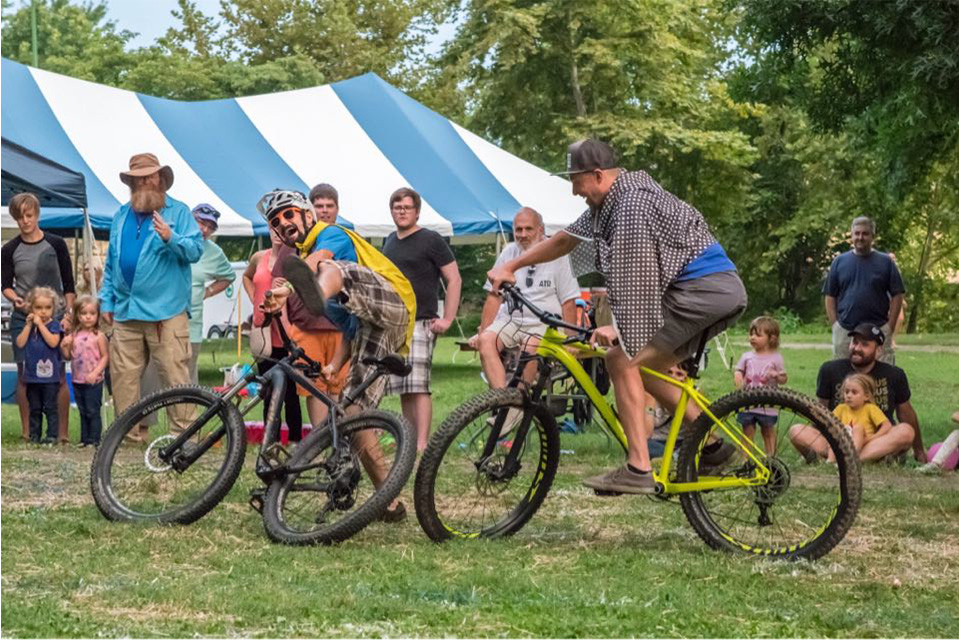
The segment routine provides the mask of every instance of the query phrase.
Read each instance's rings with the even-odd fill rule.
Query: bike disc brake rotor
[[[168,444],[175,440],[175,436],[171,434],[167,434],[158,437],[150,443],[144,455],[144,459],[145,465],[149,471],[156,473],[164,473],[172,469],[171,463],[163,462],[159,457],[159,451]]]

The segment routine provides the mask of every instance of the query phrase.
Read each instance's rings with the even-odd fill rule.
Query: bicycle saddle
[[[395,354],[391,354],[382,358],[369,357],[363,358],[362,363],[370,365],[375,365],[381,367],[391,374],[399,376],[407,376],[411,371],[413,367],[401,357]]]

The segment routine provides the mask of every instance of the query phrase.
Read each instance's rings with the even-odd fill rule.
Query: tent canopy
[[[549,232],[566,226],[584,210],[583,201],[572,195],[569,183],[517,158],[428,109],[371,73],[330,85],[266,95],[200,102],[182,102],[152,97],[47,72],[2,59],[2,128],[4,137],[62,165],[74,168],[84,176],[92,224],[101,230],[130,193],[118,177],[132,155],[149,151],[173,169],[175,180],[169,194],[191,206],[208,201],[221,211],[221,235],[267,234],[267,227],[254,208],[262,194],[277,187],[306,191],[319,182],[331,183],[340,193],[341,221],[367,237],[383,237],[395,229],[389,213],[388,197],[397,187],[410,186],[423,196],[420,224],[444,235],[468,236],[508,231],[515,212],[522,206],[534,207],[544,216]]]
[[[14,195],[28,191],[38,196],[41,206],[62,208],[66,207],[83,208],[87,206],[84,176],[52,161],[2,137],[2,155],[0,155],[0,165],[2,177],[2,204],[6,206]]]

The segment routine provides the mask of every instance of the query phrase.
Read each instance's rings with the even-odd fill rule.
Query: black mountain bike
[[[265,422],[264,439],[254,469],[265,486],[251,491],[250,505],[262,515],[267,535],[274,541],[290,544],[334,543],[348,538],[382,515],[404,486],[415,464],[415,445],[410,424],[401,416],[373,409],[347,416],[343,411],[383,374],[407,375],[411,367],[397,355],[364,361],[376,368],[357,390],[340,405],[318,389],[309,378],[317,376],[322,368],[288,337],[275,314],[270,319],[277,324],[288,353],[262,376],[250,371],[221,395],[201,386],[180,386],[159,391],[127,409],[111,426],[93,460],[90,485],[97,507],[106,518],[116,521],[144,521],[169,524],[189,524],[203,517],[224,498],[236,481],[244,462],[246,438],[243,418],[270,393],[271,401]],[[280,411],[287,384],[299,384],[329,408],[328,419],[318,428],[314,429],[292,453],[280,443]],[[366,464],[388,470],[379,486],[374,486],[363,471]],[[360,434],[372,433],[379,445],[360,452],[355,444]],[[242,391],[255,381],[261,390],[250,400],[242,404]],[[142,442],[125,442],[134,429],[147,432]]]

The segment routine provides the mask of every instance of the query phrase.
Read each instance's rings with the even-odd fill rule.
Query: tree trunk
[[[575,104],[577,117],[584,117],[586,114],[586,108],[581,89],[579,78],[579,73],[577,63],[575,34],[571,29],[570,34],[570,46],[571,68],[570,67],[572,93]]]
[[[935,227],[934,221],[934,217],[931,215],[927,217],[927,224],[926,235],[917,272],[916,291],[913,296],[913,303],[910,310],[906,330],[907,334],[915,333],[923,301],[923,291],[926,273],[929,266]]]

